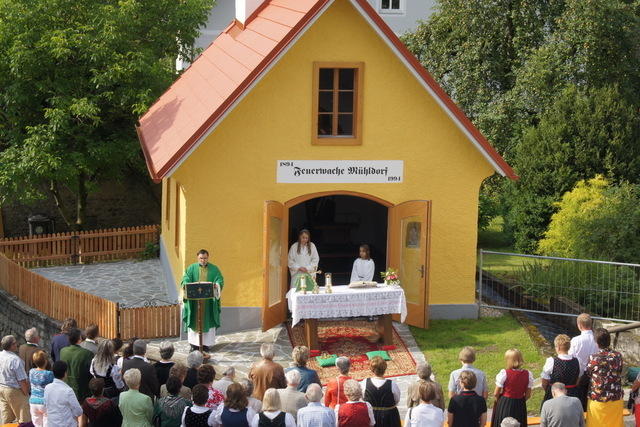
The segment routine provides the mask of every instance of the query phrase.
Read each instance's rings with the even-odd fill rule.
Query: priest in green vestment
[[[223,277],[218,267],[208,262],[209,254],[207,250],[201,249],[197,255],[198,262],[194,263],[187,267],[181,282],[182,288],[186,283],[199,282],[211,282],[219,286],[221,292],[224,285]],[[215,340],[216,328],[220,327],[220,316],[221,312],[220,299],[213,298],[204,302],[203,331],[203,346],[205,351],[209,351],[209,348],[215,344]],[[193,349],[199,348],[198,313],[198,301],[192,300],[184,300],[182,316],[183,323],[188,330],[188,340]]]

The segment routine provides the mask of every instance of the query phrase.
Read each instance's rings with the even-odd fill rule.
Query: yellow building
[[[176,285],[199,249],[206,248],[225,276],[222,322],[224,331],[271,326],[285,320],[288,283],[287,252],[301,228],[309,228],[320,255],[320,269],[334,273],[334,283],[346,283],[360,243],[370,244],[377,271],[398,267],[408,303],[408,324],[426,327],[430,318],[475,318],[475,278],[478,198],[481,182],[496,172],[515,180],[514,172],[422,67],[365,0],[243,0],[236,3],[237,18],[141,118],[138,132],[152,178],[163,183],[162,262]]]

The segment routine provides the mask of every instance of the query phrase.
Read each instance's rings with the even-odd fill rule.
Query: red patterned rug
[[[369,366],[369,362],[365,353],[378,350],[386,350],[391,358],[387,363],[387,369],[385,377],[390,377],[416,374],[416,363],[408,349],[396,330],[393,327],[393,345],[388,350],[383,344],[375,342],[378,336],[375,330],[375,323],[361,320],[348,321],[318,321],[318,328],[319,341],[322,352],[349,357],[351,364],[350,376],[357,380],[363,379],[372,376]],[[338,370],[335,366],[327,367],[321,367],[314,357],[310,357],[308,367],[317,371],[323,385],[339,374]],[[289,321],[287,327],[292,345],[305,345],[303,322],[292,328]]]

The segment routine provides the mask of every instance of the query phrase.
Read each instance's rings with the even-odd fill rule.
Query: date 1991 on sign
[[[390,176],[388,177],[387,177],[389,182],[399,182],[401,181],[401,177],[399,176]]]

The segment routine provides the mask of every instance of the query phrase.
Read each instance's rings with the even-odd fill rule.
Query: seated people
[[[374,276],[375,270],[375,266],[374,262],[370,256],[370,247],[366,244],[362,244],[359,248],[359,257],[354,262],[352,270],[350,282],[367,281],[372,281]]]

